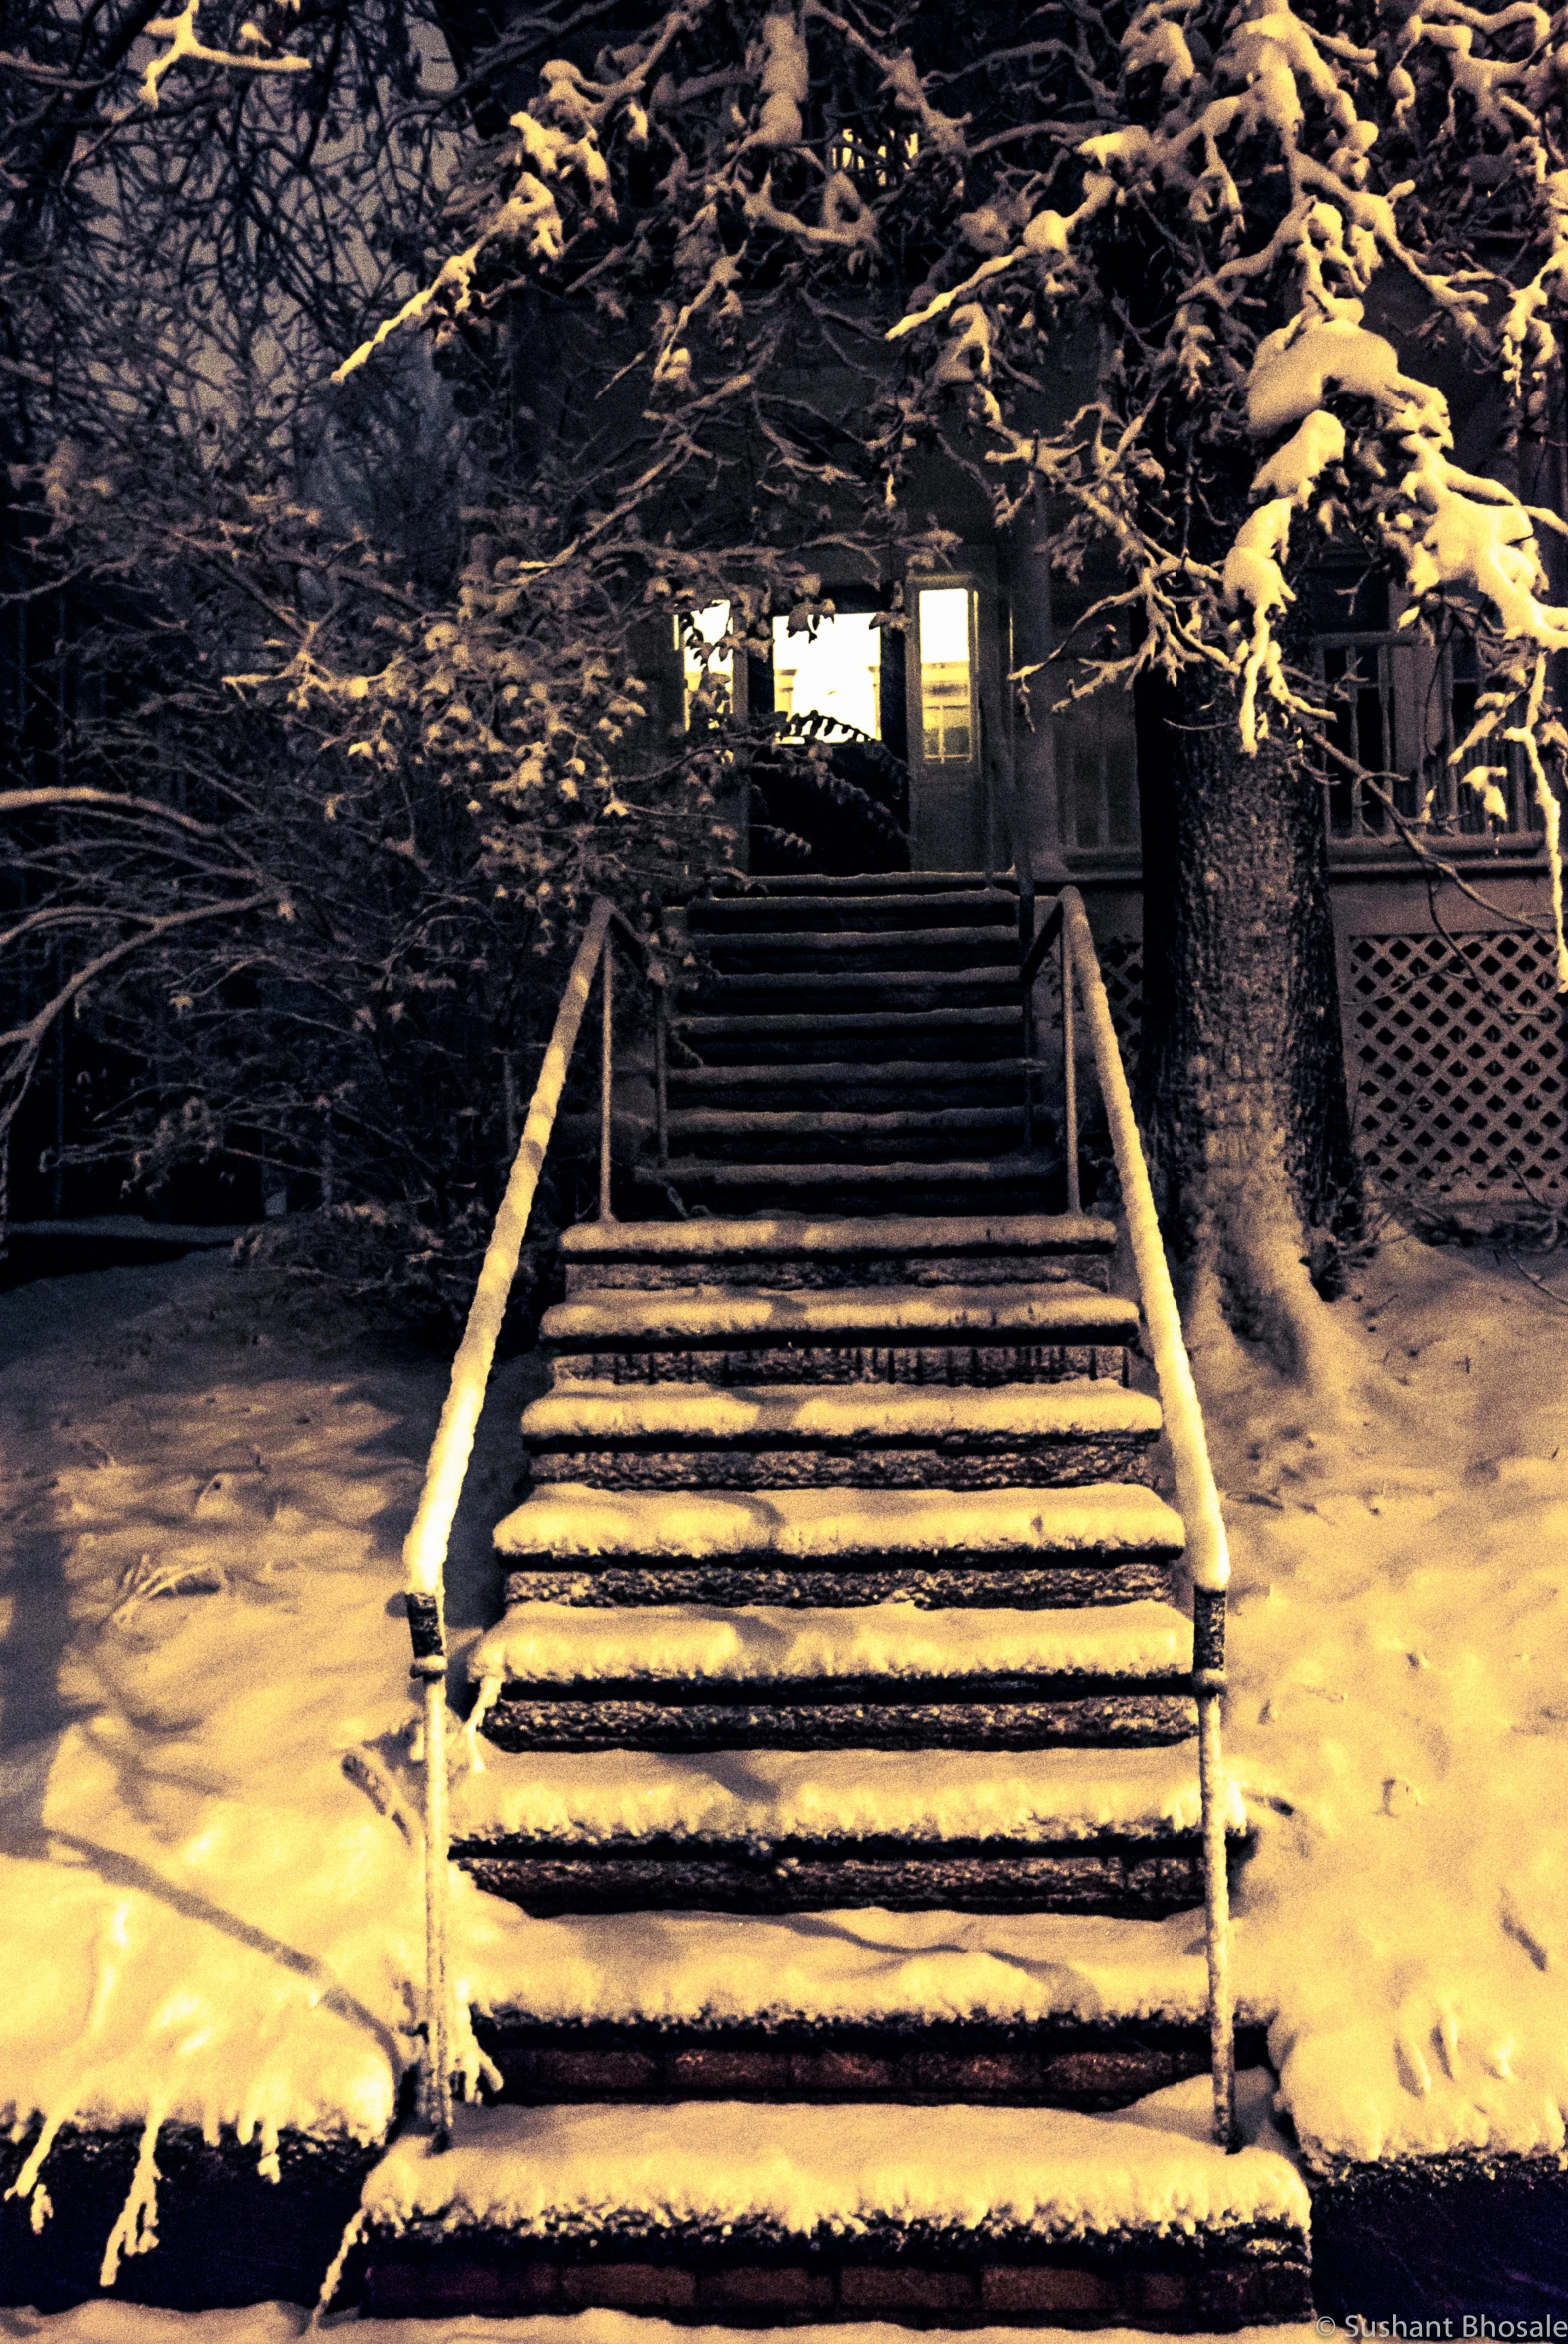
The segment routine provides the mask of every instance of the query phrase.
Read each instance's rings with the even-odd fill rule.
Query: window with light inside
[[[974,679],[972,593],[968,587],[957,585],[919,589],[917,614],[921,759],[927,765],[968,764],[974,756]]]

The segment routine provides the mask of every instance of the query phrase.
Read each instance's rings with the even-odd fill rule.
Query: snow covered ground
[[[1465,2150],[1562,2155],[1568,2097],[1568,1261],[1443,1252],[1395,1236],[1340,1309],[1357,1312],[1376,1372],[1369,1399],[1333,1426],[1258,1373],[1207,1405],[1234,1556],[1227,1753],[1260,1831],[1240,1896],[1237,1941],[1242,1991],[1276,2010],[1269,2043],[1287,2107],[1312,2164]]]
[[[0,2107],[24,2138],[39,2122],[143,2126],[147,2153],[105,2267],[156,2219],[151,2143],[163,2118],[236,2129],[267,2158],[287,2128],[379,2139],[393,2114],[421,1961],[415,1823],[398,1802],[398,1736],[411,1717],[398,1552],[445,1381],[440,1360],[392,1346],[272,1272],[202,1258],[35,1285],[0,1296]],[[1270,2013],[1283,2102],[1314,2165],[1454,2149],[1562,2153],[1568,2085],[1568,1816],[1560,1793],[1568,1728],[1568,1262],[1532,1261],[1561,1304],[1506,1262],[1392,1241],[1340,1311],[1360,1318],[1376,1373],[1371,1405],[1320,1417],[1258,1369],[1212,1400],[1210,1424],[1236,1559],[1229,1752],[1259,1832],[1237,1907],[1237,1980],[1245,2004]],[[471,1643],[498,1594],[484,1542],[513,1495],[516,1412],[537,1379],[522,1361],[501,1371],[458,1531],[452,1617]],[[456,1966],[476,1984],[520,1952],[592,1964],[595,1938],[501,1913],[463,1881],[456,1899]],[[51,2344],[150,2344],[164,2316],[104,2305],[50,2321]],[[977,1921],[951,1984],[988,2008],[1009,1965]],[[299,2326],[292,2312],[209,2315],[212,2344],[272,2344]],[[889,1973],[921,1954],[920,1915],[880,1936]],[[35,2152],[21,2178],[37,2223],[48,2218],[49,2165]],[[577,2344],[625,2344],[616,2314],[573,2324]],[[614,2006],[616,1984],[582,1975],[572,1992]],[[568,2344],[531,2321],[526,2344]]]
[[[0,2116],[45,2129],[19,2179],[37,2224],[48,2217],[47,2142],[60,2123],[145,2125],[170,2118],[256,2140],[265,2161],[285,2128],[382,2138],[411,2053],[409,1980],[422,1969],[422,1911],[409,1821],[382,1792],[384,1745],[410,1717],[399,1551],[446,1377],[441,1360],[394,1352],[285,1280],[197,1257],[157,1270],[126,1270],[26,1286],[0,1298],[0,1492],[5,1551],[0,1627]],[[459,1547],[454,1617],[478,1625],[462,1574],[509,1495],[518,1460],[507,1442],[490,1468],[481,1456]],[[150,2174],[106,2260],[143,2235],[154,2204]]]
[[[18,2344],[293,2344],[305,2329],[306,2314],[292,2306],[268,2303],[243,2311],[182,2315],[105,2301],[53,2316],[0,2313],[0,2333]],[[479,2318],[423,2321],[353,2321],[354,2344],[733,2344],[733,2329],[680,2325],[604,2310],[572,2315],[510,2319]],[[909,2329],[880,2323],[749,2331],[759,2344],[909,2344]],[[920,2331],[929,2344],[1018,2344],[1019,2331],[1003,2327]],[[1285,2325],[1229,2331],[1224,2344],[1302,2344],[1316,2333],[1310,2326]],[[1076,2344],[1083,2331],[1032,2327],[1030,2344]],[[1113,2328],[1095,2331],[1100,2344],[1147,2344],[1147,2332]],[[329,2319],[320,2331],[328,2335],[345,2322]]]

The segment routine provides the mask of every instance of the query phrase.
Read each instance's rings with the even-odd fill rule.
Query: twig
[[[1537,1275],[1528,1269],[1508,1247],[1501,1246],[1497,1248],[1527,1280],[1547,1298],[1568,1311],[1568,1299],[1551,1288]]]

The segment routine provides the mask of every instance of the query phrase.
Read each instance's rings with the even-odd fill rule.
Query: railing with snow
[[[613,935],[630,948],[654,989],[658,1153],[667,1160],[665,1013],[662,967],[650,949],[607,899],[596,899],[565,988],[454,1363],[448,1392],[428,1460],[420,1500],[403,1548],[414,1677],[423,1681],[424,1831],[426,1970],[423,2114],[438,2146],[450,2139],[452,2104],[446,1928],[449,1875],[447,1793],[444,1573],[449,1540],[529,1219],[594,977],[602,967],[599,1168],[599,1219],[611,1220],[614,970]]]
[[[1082,898],[1075,888],[1063,885],[1037,930],[1034,881],[1024,875],[1019,888],[1020,972],[1025,1015],[1026,1142],[1032,1140],[1035,1045],[1033,996],[1036,977],[1054,943],[1059,953],[1064,1062],[1063,1136],[1068,1212],[1081,1210],[1078,1129],[1074,978],[1080,991],[1121,1188],[1122,1201],[1186,1536],[1186,1559],[1193,1590],[1193,1687],[1197,1705],[1210,2046],[1215,2140],[1229,2150],[1239,2146],[1235,2115],[1233,2001],[1229,1973],[1229,1913],[1221,1739],[1228,1548],[1198,1400],[1184,1341],[1121,1052]]]

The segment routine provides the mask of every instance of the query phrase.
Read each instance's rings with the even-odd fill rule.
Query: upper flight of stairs
[[[475,1766],[452,1782],[453,1856],[500,1905],[488,1966],[469,1986],[500,2104],[463,2112],[451,2152],[399,2141],[367,2190],[370,2312],[619,2309],[741,2325],[836,2319],[1213,2327],[1300,2316],[1309,2305],[1305,2190],[1270,2120],[1267,2075],[1246,2078],[1243,2149],[1228,2157],[1209,2140],[1198,1783],[1180,1519],[1158,1491],[1160,1409],[1137,1373],[1138,1309],[1110,1290],[1115,1224],[1038,1209],[1054,1167],[1023,1153],[1014,897],[987,882],[769,883],[692,919],[710,956],[672,1087],[672,1164],[639,1172],[641,1198],[725,1210],[577,1227],[563,1237],[566,1296],[545,1318],[552,1386],[523,1416],[535,1488],[497,1530],[507,1609],[473,1654]],[[984,1117],[997,1154],[948,1159],[949,1111]],[[1242,2063],[1261,2061],[1260,2014],[1240,2012]],[[1239,1852],[1247,1819],[1232,1793],[1225,1826]]]
[[[765,891],[702,897],[687,907],[685,929],[693,962],[673,1008],[669,1063],[669,1165],[639,1168],[638,1186],[718,1213],[780,1207],[794,1211],[1038,1210],[1050,1161],[1024,1150],[1022,1060],[1024,1021],[1017,983],[1017,892],[967,875],[938,875],[927,885],[900,878],[768,882]]]

